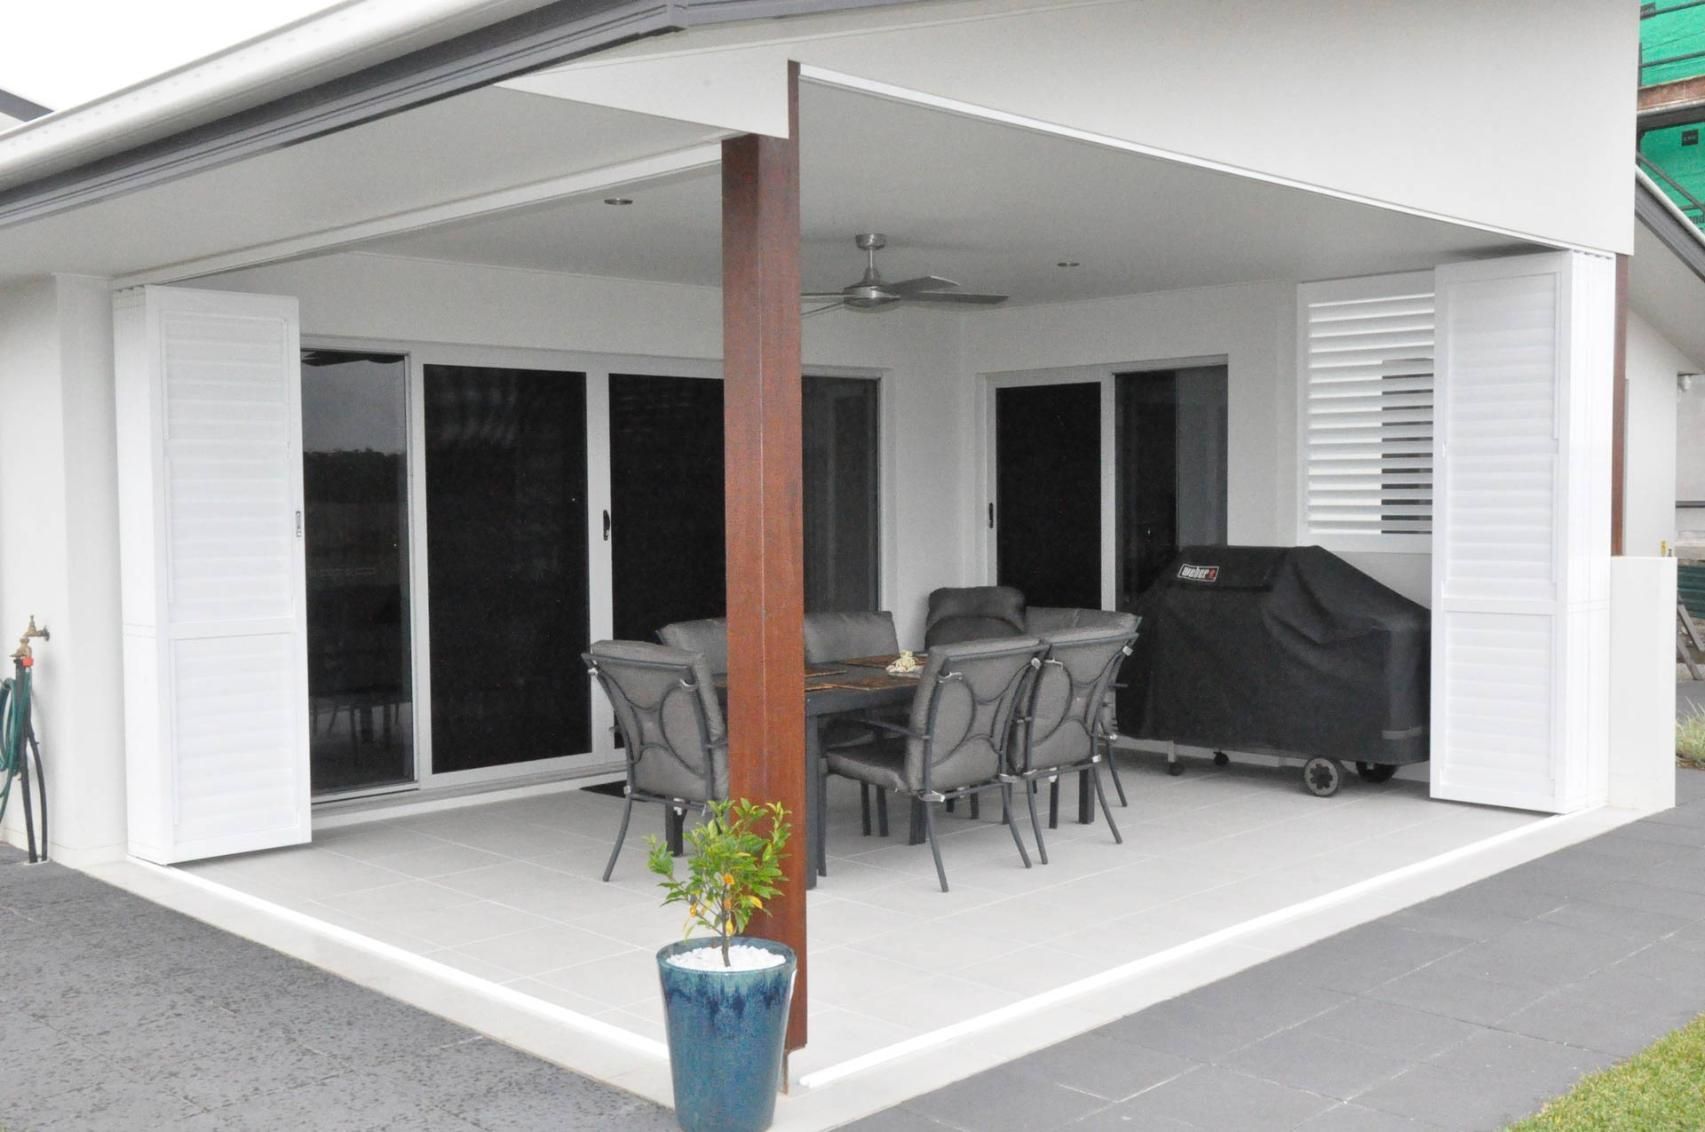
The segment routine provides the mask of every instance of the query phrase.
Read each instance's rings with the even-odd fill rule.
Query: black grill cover
[[[1199,746],[1268,751],[1388,764],[1416,763],[1428,757],[1430,613],[1320,547],[1186,547],[1135,605],[1143,629],[1120,677],[1132,692],[1121,710],[1120,730],[1126,734]]]

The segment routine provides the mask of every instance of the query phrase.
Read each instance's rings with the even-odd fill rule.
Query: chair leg
[[[624,842],[632,812],[633,800],[630,796],[624,799],[624,807],[617,836],[613,848],[602,877],[605,882],[609,880]]]
[[[861,824],[863,836],[869,837],[872,832],[870,788],[868,783],[860,782],[860,792]]]
[[[812,831],[815,853],[817,871],[819,876],[827,876],[826,850],[828,815],[828,792],[827,787],[828,773],[819,773],[817,782],[818,800],[816,829]]]
[[[1088,773],[1101,807],[1104,816],[1117,844],[1123,844],[1122,836],[1114,821],[1100,777],[1098,764],[1091,766]]]
[[[956,799],[950,798],[944,802],[944,809],[946,813],[952,813],[955,811],[956,803]]]
[[[666,840],[671,856],[678,858],[685,855],[684,840],[685,810],[671,806],[665,807],[665,832]]]
[[[1111,742],[1103,741],[1104,760],[1110,772],[1121,807],[1128,807],[1128,801],[1122,784]],[[1096,784],[1098,791],[1101,787],[1098,780]]]
[[[1049,812],[1048,829],[1057,829],[1058,823],[1058,814],[1060,798],[1060,789],[1059,780],[1057,776],[1050,780],[1049,789]]]
[[[883,788],[876,788],[876,799],[877,827],[880,837],[889,837],[889,826],[887,802],[887,790]]]
[[[924,830],[933,857],[942,893],[949,892],[948,885],[936,835],[933,805],[926,802],[922,804]]]
[[[1032,779],[1025,782],[1025,794],[1030,816],[1031,824],[1037,845],[1039,861],[1043,864],[1047,864],[1048,860],[1037,807],[1036,799],[1038,783]]]
[[[969,798],[969,812],[971,820],[978,820],[980,817],[980,796],[976,794],[972,794]]]
[[[1007,825],[1021,857],[1024,866],[1027,870],[1033,866],[1020,836],[1016,822]],[[1000,786],[1004,801],[1010,808],[1011,794],[1011,782],[1002,782]]]

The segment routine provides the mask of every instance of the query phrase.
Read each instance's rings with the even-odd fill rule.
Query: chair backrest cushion
[[[627,752],[630,786],[647,793],[695,802],[727,797],[728,780],[724,721],[709,666],[701,653],[646,642],[602,641],[592,644],[584,658],[610,699]]]
[[[702,654],[711,672],[717,675],[725,675],[728,669],[727,618],[708,618],[696,620],[671,623],[658,630],[659,640],[666,646]]]
[[[1137,635],[1137,618],[1123,613],[1124,623],[1116,628],[1086,628],[1061,630],[1045,640],[1048,650],[1030,694],[1029,722],[1020,732],[1023,748],[1015,753],[1014,770],[1029,770],[1075,765],[1088,761],[1093,752],[1096,723],[1106,708],[1107,692]]]
[[[1025,635],[1025,601],[1022,592],[1007,586],[984,586],[980,587],[948,587],[935,590],[929,595],[925,634],[925,649],[932,649],[938,645]]]
[[[899,647],[892,614],[885,611],[871,612],[831,612],[809,613],[804,616],[804,655],[807,663],[820,663],[840,659],[868,657],[898,653]]]
[[[912,709],[910,729],[928,738],[908,740],[905,773],[909,789],[946,791],[992,779],[1004,769],[1005,750],[1014,717],[1045,647],[1035,638],[1013,637],[932,647]]]
[[[1088,628],[1115,630],[1129,623],[1134,615],[1108,610],[1066,607],[1045,607],[1029,606],[1024,611],[1025,629],[1027,634],[1043,638],[1064,630]]]

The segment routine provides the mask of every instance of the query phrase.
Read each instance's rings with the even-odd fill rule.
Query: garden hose
[[[31,672],[34,662],[29,643],[31,637],[46,638],[48,634],[36,628],[33,617],[13,656],[14,676],[0,682],[0,821],[4,818],[14,782],[18,783],[21,793],[30,863],[46,859],[48,839],[47,789],[39,749],[31,724]],[[31,759],[34,763],[35,789],[41,800],[41,850],[38,854],[31,794]]]

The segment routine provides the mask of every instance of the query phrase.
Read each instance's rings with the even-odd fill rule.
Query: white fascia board
[[[143,141],[199,125],[545,5],[547,0],[351,0],[345,3],[92,102],[34,120],[0,134],[0,187],[14,185],[134,146]]]

